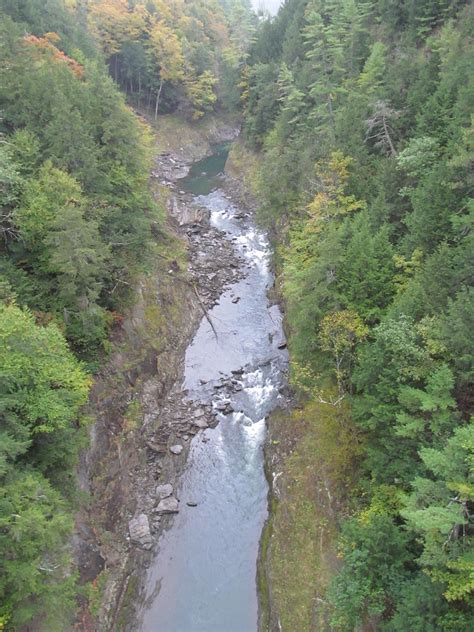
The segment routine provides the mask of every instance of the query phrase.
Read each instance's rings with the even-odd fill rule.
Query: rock
[[[129,521],[129,530],[131,541],[141,546],[146,549],[150,549],[153,543],[153,539],[151,535],[150,527],[148,518],[146,514],[140,514]]]
[[[181,454],[183,450],[183,446],[179,444],[178,444],[171,446],[169,449],[171,453],[175,455],[179,455]]]
[[[158,485],[156,489],[156,495],[161,499],[167,498],[173,494],[173,487],[171,484],[167,483],[167,484]]]
[[[198,418],[203,416],[204,414],[205,416],[205,412],[204,410],[199,408],[200,409],[196,409],[193,414],[195,418]]]
[[[281,342],[277,345],[278,349],[285,349],[287,347],[287,343],[283,341],[284,342]]]
[[[201,418],[199,419],[195,419],[192,421],[192,425],[196,427],[201,429],[205,429],[208,428],[208,424],[206,420]]]
[[[240,301],[240,297],[236,297],[232,299],[232,303],[235,304],[239,302]]]
[[[192,507],[197,507],[198,503],[194,501],[187,501],[187,506]]]
[[[153,441],[148,441],[146,444],[149,449],[154,452],[158,454],[162,453],[160,454],[166,453],[166,446],[152,442]]]
[[[244,369],[242,368],[240,368],[236,370],[232,370],[231,373],[234,375],[240,376],[243,375],[244,371]]]
[[[161,500],[156,509],[157,513],[162,514],[179,513],[179,502],[175,497],[171,496]]]
[[[223,400],[218,402],[217,402],[215,407],[218,411],[222,412],[224,411],[230,406],[231,402],[228,400]]]

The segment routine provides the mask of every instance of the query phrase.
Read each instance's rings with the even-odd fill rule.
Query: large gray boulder
[[[173,494],[173,487],[171,484],[167,483],[167,484],[158,485],[156,489],[156,495],[161,499],[167,498]]]
[[[141,546],[146,549],[150,549],[153,543],[153,539],[151,534],[149,522],[148,518],[146,514],[140,514],[129,520],[129,529],[130,537],[132,542]]]
[[[179,513],[179,502],[175,497],[171,496],[161,500],[158,505],[156,511],[157,513],[162,514]]]
[[[204,418],[197,418],[199,419],[195,419],[192,421],[192,425],[200,429],[204,429],[208,428],[208,423],[206,419]]]

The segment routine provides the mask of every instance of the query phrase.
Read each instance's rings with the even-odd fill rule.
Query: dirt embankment
[[[174,479],[185,462],[190,439],[204,425],[214,423],[210,410],[201,409],[197,416],[195,407],[184,401],[179,389],[185,350],[203,315],[218,299],[225,286],[238,279],[240,265],[230,244],[221,233],[210,226],[208,213],[193,204],[190,197],[177,191],[176,179],[185,175],[191,163],[210,154],[213,144],[234,138],[238,130],[233,126],[214,119],[193,127],[172,117],[160,117],[157,129],[157,156],[151,184],[159,203],[167,209],[166,232],[158,231],[155,256],[151,270],[138,281],[133,304],[114,333],[110,358],[95,380],[87,413],[94,418],[89,449],[83,456],[79,471],[80,485],[89,498],[78,516],[75,543],[76,554],[85,594],[79,629],[100,632],[124,629],[134,614],[133,610],[143,571],[149,565],[159,533],[168,524],[169,516],[156,513],[156,486]],[[179,444],[183,447],[179,454],[173,454],[169,448]]]

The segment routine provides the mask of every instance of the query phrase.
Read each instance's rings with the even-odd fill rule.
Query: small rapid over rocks
[[[266,415],[282,402],[288,358],[282,328],[282,317],[278,306],[269,304],[268,291],[274,283],[269,264],[269,245],[264,233],[257,229],[249,213],[233,204],[225,189],[223,176],[218,176],[224,154],[222,148],[215,156],[197,163],[187,177],[179,182],[179,186],[193,196],[193,202],[209,211],[212,228],[221,232],[234,248],[240,265],[236,279],[222,294],[217,304],[207,312],[186,352],[183,384],[176,394],[192,407],[198,433],[191,440],[186,464],[172,486],[160,488],[162,512],[175,514],[159,539],[157,553],[148,571],[144,604],[140,618],[140,629],[144,632],[252,632],[257,631],[258,609],[256,570],[259,541],[267,513],[268,486],[264,475],[263,448]]]

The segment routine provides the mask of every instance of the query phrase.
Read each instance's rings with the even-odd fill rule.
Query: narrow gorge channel
[[[160,538],[156,556],[149,569],[146,582],[145,606],[141,612],[139,628],[143,632],[253,632],[257,630],[258,606],[256,567],[260,537],[267,514],[268,485],[264,475],[263,446],[265,435],[265,418],[281,401],[288,360],[282,328],[282,318],[278,305],[270,303],[268,293],[274,282],[269,263],[270,251],[266,235],[256,227],[250,214],[233,203],[225,191],[225,180],[222,172],[227,152],[223,147],[216,154],[195,164],[186,178],[179,181],[179,187],[192,194],[195,202],[209,210],[211,223],[232,243],[241,262],[240,278],[223,292],[219,301],[203,319],[186,352],[183,383],[180,387],[186,400],[191,402],[198,419],[203,407],[217,417],[219,425],[203,429],[192,440],[186,465],[175,484],[174,494],[179,500],[180,509]]]

